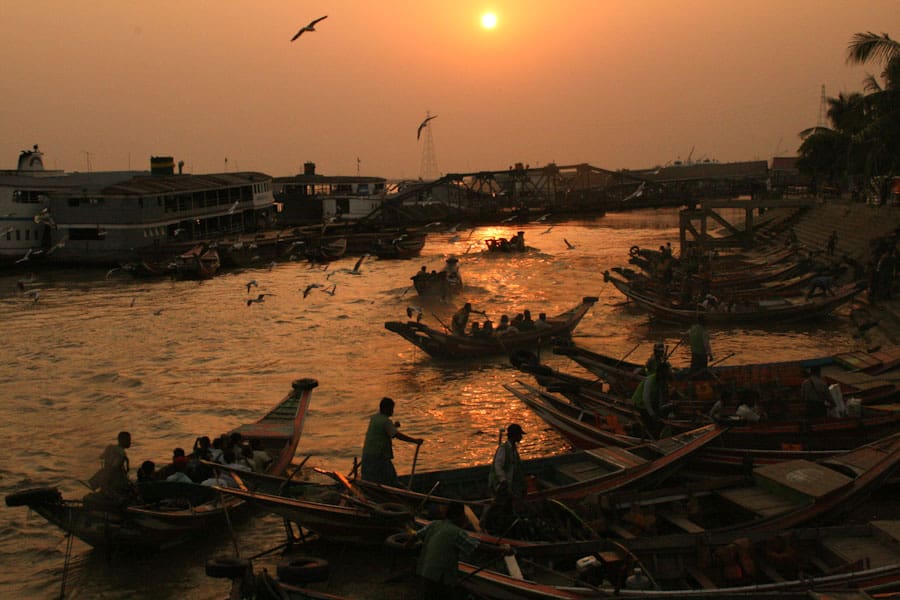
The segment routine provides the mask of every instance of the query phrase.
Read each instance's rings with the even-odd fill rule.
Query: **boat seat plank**
[[[897,555],[894,549],[885,546],[876,539],[869,537],[836,537],[834,538],[825,538],[822,543],[826,548],[846,563],[853,563],[867,560],[872,568],[895,564],[897,560]]]
[[[836,458],[829,462],[836,464],[842,464],[850,466],[861,472],[869,470],[885,458],[886,453],[876,448],[861,448],[851,454]]]
[[[718,587],[713,581],[698,568],[693,565],[685,565],[685,571],[705,589],[717,589]]]
[[[894,520],[877,520],[871,522],[870,525],[873,529],[877,537],[886,543],[889,542],[900,542],[900,521]]]
[[[558,466],[559,473],[560,472],[576,481],[585,481],[608,475],[610,471],[601,468],[596,463],[584,461],[577,462]]]
[[[609,462],[623,468],[638,466],[647,462],[644,458],[628,451],[622,448],[610,446],[611,447],[597,448],[586,451],[587,454],[605,462]]]
[[[754,471],[754,477],[761,486],[780,490],[789,493],[798,494],[810,499],[820,498],[853,482],[851,478],[819,464],[808,460],[798,459],[757,467]]]
[[[782,514],[797,507],[797,503],[761,488],[751,487],[720,490],[715,493],[726,500],[749,511],[764,517]]]
[[[626,540],[635,539],[637,536],[627,529],[618,525],[614,523],[608,524],[608,529],[613,533],[621,538]]]
[[[672,524],[688,533],[702,533],[706,531],[703,527],[695,523],[685,516],[683,515],[678,515],[669,511],[657,511],[657,515]]]

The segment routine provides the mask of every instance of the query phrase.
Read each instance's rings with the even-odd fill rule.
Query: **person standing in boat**
[[[129,461],[126,451],[131,445],[131,432],[123,431],[117,435],[117,444],[111,444],[106,447],[100,457],[101,461],[101,467],[88,481],[91,488],[95,490],[99,489],[102,494],[114,497],[123,497],[129,494],[131,485],[128,477],[129,467]]]
[[[507,529],[507,521],[514,516],[515,501],[521,501],[526,491],[526,483],[521,467],[521,461],[518,450],[518,443],[523,439],[524,431],[518,423],[510,423],[506,429],[506,441],[498,445],[493,458],[488,478],[488,482],[493,496],[491,505],[487,508],[482,516],[482,526],[488,531],[501,531]]]
[[[821,369],[817,364],[810,368],[809,376],[801,383],[801,399],[804,404],[807,418],[821,418],[826,416],[829,409],[834,406],[834,401],[829,391],[826,383],[821,376]]]
[[[691,369],[692,373],[696,374],[707,369],[709,362],[712,358],[709,335],[705,325],[706,320],[704,313],[698,313],[696,322],[690,329],[688,333],[689,341],[691,352]]]
[[[361,478],[366,481],[394,486],[400,485],[395,468],[392,462],[393,457],[392,442],[393,438],[420,446],[425,440],[421,438],[414,438],[398,431],[399,422],[391,421],[395,404],[392,398],[383,397],[379,406],[379,412],[371,417],[366,434],[362,452],[361,467]]]
[[[632,403],[641,415],[641,421],[647,433],[652,437],[657,437],[660,429],[660,419],[664,411],[670,408],[668,397],[668,388],[669,366],[667,362],[662,362],[656,365],[655,371],[649,374],[639,383],[632,396]]]
[[[480,314],[486,316],[484,312],[473,310],[471,303],[466,302],[463,307],[458,310],[453,316],[451,322],[451,330],[454,335],[465,336],[469,318],[472,313]]]

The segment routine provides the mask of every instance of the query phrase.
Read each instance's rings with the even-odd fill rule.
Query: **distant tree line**
[[[886,34],[856,33],[847,47],[847,64],[879,64],[883,69],[879,77],[869,74],[863,81],[864,92],[843,93],[827,98],[827,116],[830,127],[817,126],[800,132],[802,142],[799,150],[798,169],[810,178],[816,188],[828,187],[886,201],[892,178],[900,174],[900,42],[893,40]]]

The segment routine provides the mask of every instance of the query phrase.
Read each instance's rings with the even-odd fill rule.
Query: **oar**
[[[494,557],[460,580],[460,584],[475,576],[475,575],[491,565],[501,558],[504,558],[504,554],[500,556]],[[496,545],[500,545],[502,541],[515,525],[517,525],[520,519],[517,517],[501,535],[497,539]]]
[[[435,313],[431,312],[432,316],[443,326],[445,330],[452,333],[452,331]]]
[[[632,349],[619,359],[615,366],[617,367],[629,356],[639,347],[641,346],[643,342],[637,342],[639,343],[632,348]]]
[[[674,352],[683,342],[685,338],[681,337],[678,341],[665,355],[665,361],[669,361],[668,360]]]
[[[731,352],[725,356],[709,364],[710,367],[715,365],[728,359],[732,357],[736,354],[735,352]]]
[[[413,478],[415,473],[416,466],[420,448],[421,448],[421,444],[416,444],[416,447],[412,464],[411,473],[410,473],[407,485],[407,489],[410,490],[413,482]]]
[[[277,492],[279,496],[284,489],[297,473],[299,473],[302,468],[312,455],[307,455],[301,462],[280,485]]]
[[[425,497],[419,505],[414,514],[417,515],[421,512],[428,501],[440,484],[440,480],[435,482],[435,483],[426,495]]]

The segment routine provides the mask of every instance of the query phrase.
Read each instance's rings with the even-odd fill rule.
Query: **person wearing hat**
[[[399,423],[391,420],[394,410],[395,403],[392,398],[383,397],[379,406],[379,412],[371,417],[365,438],[361,461],[361,478],[366,481],[399,487],[400,483],[393,462],[392,439],[396,438],[409,443],[420,445],[425,441],[421,438],[414,438],[402,433],[398,429]]]

